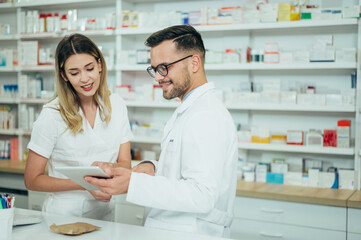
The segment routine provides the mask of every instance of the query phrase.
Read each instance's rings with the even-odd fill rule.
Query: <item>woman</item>
[[[49,192],[43,206],[44,211],[57,214],[106,220],[113,220],[114,204],[111,200],[111,196],[100,191],[88,191],[60,173],[55,171],[53,167],[64,166],[90,166],[93,162],[100,161],[110,165],[117,165],[130,168],[130,142],[131,134],[125,102],[118,95],[110,94],[107,85],[107,70],[103,55],[94,43],[88,38],[80,34],[74,34],[63,38],[57,46],[55,59],[56,75],[56,93],[54,97],[48,104],[44,105],[43,110],[34,124],[30,141],[28,147],[29,151],[25,174],[25,184],[28,190]],[[49,176],[43,174],[48,163]]]

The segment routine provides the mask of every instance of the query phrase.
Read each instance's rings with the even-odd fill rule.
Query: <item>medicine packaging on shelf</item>
[[[337,130],[335,129],[324,129],[323,132],[323,140],[324,138],[323,145],[325,147],[337,147]]]
[[[148,49],[139,49],[137,50],[136,51],[136,63],[139,64],[150,64],[150,50]]]
[[[311,130],[306,134],[306,144],[309,146],[323,146],[323,137],[321,133],[317,131]]]
[[[337,180],[336,175],[336,173],[332,172],[319,172],[318,175],[318,187],[323,188],[338,188]]]
[[[250,130],[240,130],[237,132],[238,140],[239,142],[250,143],[252,140],[252,135]]]
[[[344,6],[342,12],[343,19],[344,18],[358,18],[360,15],[360,7],[359,5],[355,5],[353,6]]]
[[[278,21],[290,21],[291,13],[291,3],[280,3],[278,6]]]
[[[279,62],[282,64],[289,64],[293,63],[293,53],[291,52],[280,52],[279,55]]]
[[[303,142],[304,135],[303,131],[299,130],[287,130],[287,144],[294,145],[303,145],[304,140]]]
[[[262,92],[261,95],[261,103],[275,104],[279,104],[279,92],[275,92],[265,91],[267,92]]]
[[[342,96],[338,94],[326,94],[326,105],[334,106],[338,106],[342,105]]]
[[[355,106],[356,98],[356,89],[354,88],[350,89],[342,89],[341,91],[342,101],[342,105],[349,106]]]
[[[0,36],[4,36],[12,34],[11,28],[10,24],[0,23]]]
[[[283,184],[287,185],[302,186],[303,179],[302,177],[302,173],[300,172],[291,172],[291,171],[283,174],[284,180]]]
[[[262,4],[259,6],[260,10],[259,14],[261,23],[262,22],[277,22],[278,14],[278,4],[273,4],[270,3],[266,4]]]
[[[354,190],[355,188],[355,181],[354,183],[355,175],[355,171],[353,170],[342,169],[338,169],[339,181],[339,189],[345,189]]]
[[[336,62],[354,63],[356,62],[356,48],[344,48],[340,49],[336,49]]]
[[[265,182],[270,183],[283,184],[284,182],[284,178],[282,177],[284,177],[282,173],[267,173],[267,181]]]
[[[293,54],[293,63],[295,63],[296,65],[296,63],[300,64],[309,63],[310,61],[310,55],[309,51],[294,51]]]
[[[294,91],[281,91],[279,94],[279,103],[282,104],[296,104],[297,102],[297,93]]]
[[[337,122],[337,147],[342,148],[348,148],[350,147],[351,129],[351,121],[349,120],[341,120]]]
[[[18,54],[17,50],[9,49],[0,49],[0,69],[10,68],[10,70],[13,66],[17,66],[18,64]]]
[[[318,187],[319,183],[319,176],[318,178],[320,170],[318,169],[314,169],[310,168],[312,169],[308,169],[308,186],[313,187]]]
[[[20,43],[20,47],[21,55],[20,53],[21,58],[21,62],[22,66],[35,66],[39,64],[39,55],[40,43],[37,41],[21,41]]]
[[[302,157],[298,157],[294,156],[296,157],[287,157],[285,161],[287,163],[288,167],[288,171],[293,172],[297,172],[302,173],[303,169],[303,159]]]
[[[255,181],[258,182],[266,182],[267,180],[267,172],[268,170],[266,165],[257,164],[256,166],[255,177]]]
[[[15,129],[15,123],[17,114],[15,109],[10,106],[8,106],[0,105],[0,129],[9,130]]]
[[[288,170],[288,165],[284,163],[273,163],[272,161],[271,166],[271,172],[274,173],[281,173],[283,174],[287,172]]]
[[[286,144],[287,136],[283,134],[272,134],[270,138],[270,144]]]

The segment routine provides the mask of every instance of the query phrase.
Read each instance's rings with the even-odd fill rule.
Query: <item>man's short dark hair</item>
[[[200,34],[196,29],[189,25],[175,25],[156,32],[147,38],[145,45],[149,47],[155,47],[162,43],[163,41],[168,40],[172,40],[176,45],[176,49],[179,51],[193,52],[192,51],[198,52],[204,64],[205,54],[205,50],[204,46],[203,41]]]

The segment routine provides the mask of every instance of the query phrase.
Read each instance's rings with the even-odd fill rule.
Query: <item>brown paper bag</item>
[[[75,223],[59,225],[52,224],[50,227],[50,229],[57,233],[63,234],[66,235],[79,235],[85,233],[92,232],[92,231],[100,229],[101,228],[94,225],[82,222],[77,222]]]

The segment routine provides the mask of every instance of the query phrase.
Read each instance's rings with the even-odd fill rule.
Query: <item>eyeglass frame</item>
[[[168,64],[160,64],[158,65],[154,68],[153,66],[149,66],[147,69],[148,74],[152,77],[155,78],[155,75],[157,71],[161,76],[165,77],[166,75],[167,77],[169,70],[168,72],[168,67],[172,65],[188,58],[193,56],[193,54],[180,59]],[[164,74],[159,70],[158,70],[160,66],[163,66],[165,68],[166,72],[166,74]],[[149,71],[152,71],[153,69],[154,75],[153,77],[153,74]]]

